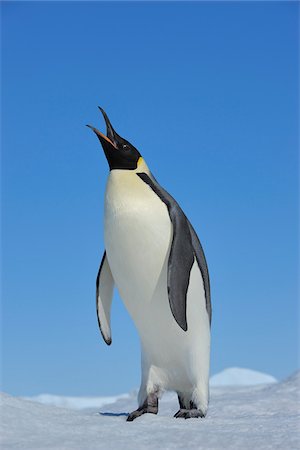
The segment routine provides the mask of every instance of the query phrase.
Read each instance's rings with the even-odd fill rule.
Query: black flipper
[[[154,178],[150,178],[145,172],[136,174],[152,189],[167,206],[170,218],[173,228],[173,235],[168,264],[168,294],[171,311],[178,325],[185,331],[187,331],[186,304],[190,273],[195,256],[202,275],[206,300],[206,309],[211,321],[211,312],[210,291],[208,270],[203,250],[199,240],[193,228],[180,207],[174,198],[158,184]]]
[[[194,252],[199,268],[201,272],[204,286],[206,302],[206,307],[209,318],[210,324],[211,324],[212,311],[211,302],[210,284],[208,268],[204,252],[202,246],[198,237],[191,223],[187,219],[190,230],[193,248]]]

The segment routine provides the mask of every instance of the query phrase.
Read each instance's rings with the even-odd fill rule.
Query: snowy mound
[[[60,396],[48,394],[40,394],[40,395],[29,397],[24,397],[25,399],[47,405],[53,405],[59,407],[70,409],[78,410],[85,409],[95,409],[100,408],[104,405],[114,403],[120,399],[124,399],[128,398],[130,394],[122,394],[117,396],[105,397],[78,397]]]
[[[241,368],[236,368],[235,367],[226,369],[210,378],[210,386],[245,386],[274,383],[278,381],[273,377],[273,376],[253,370]]]

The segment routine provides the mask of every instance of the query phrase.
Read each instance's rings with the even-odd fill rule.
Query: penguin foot
[[[176,418],[182,418],[186,419],[193,418],[204,418],[205,416],[201,410],[197,409],[186,409],[182,408],[173,416]]]
[[[141,407],[134,411],[129,414],[127,418],[127,421],[132,421],[144,414],[146,413],[157,414],[158,412],[158,408],[153,406],[148,406],[146,407]]]
[[[132,421],[136,419],[138,417],[146,413],[157,414],[158,412],[158,396],[157,392],[153,392],[149,394],[148,395],[143,404],[136,410],[130,413],[127,418],[127,421]]]

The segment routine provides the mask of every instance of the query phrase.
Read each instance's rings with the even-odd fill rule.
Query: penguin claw
[[[185,417],[188,410],[184,409],[180,409],[174,416],[176,418],[187,418]]]
[[[130,413],[129,414],[126,420],[127,421],[131,421],[135,420],[135,419],[143,414],[143,412],[138,410],[134,411]]]
[[[182,418],[186,419],[193,418],[204,418],[205,416],[201,410],[197,409],[190,409],[192,410],[185,409],[181,409],[173,416],[176,418]]]
[[[143,408],[140,408],[134,411],[129,414],[126,421],[132,421],[144,414],[146,413],[157,414],[158,410],[156,408],[152,407],[147,407]]]

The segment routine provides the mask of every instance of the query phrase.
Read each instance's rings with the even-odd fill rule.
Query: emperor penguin
[[[104,151],[110,170],[106,186],[104,212],[104,235],[105,249],[96,280],[96,301],[98,321],[102,336],[107,345],[111,344],[110,316],[114,285],[116,287],[140,335],[142,376],[138,397],[138,408],[127,416],[127,421],[131,421],[145,413],[157,414],[159,400],[165,390],[177,392],[180,408],[174,417],[184,419],[206,417],[209,398],[209,379],[211,307],[209,273],[202,246],[193,227],[177,202],[155,179],[137,148],[116,133],[103,109],[99,107],[106,123],[106,135],[89,125],[99,139]]]

